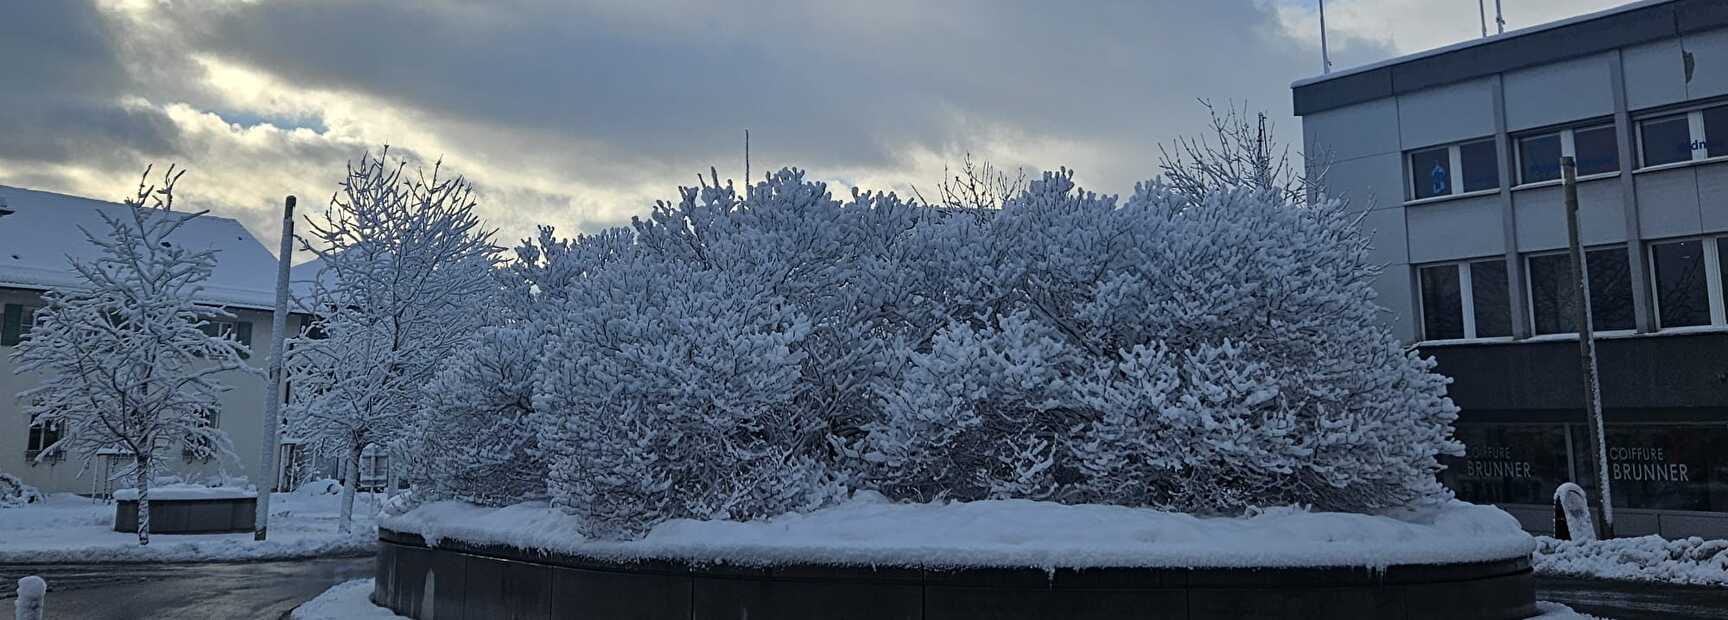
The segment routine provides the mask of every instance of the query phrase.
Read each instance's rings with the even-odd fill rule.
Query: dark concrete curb
[[[254,530],[256,511],[256,497],[212,499],[154,499],[150,500],[152,534],[199,534],[249,532]],[[134,500],[117,500],[114,530],[120,532],[137,532],[138,502]]]
[[[766,568],[663,561],[621,562],[445,539],[430,547],[420,536],[381,528],[374,602],[400,614],[424,620],[475,618],[629,618],[646,620],[783,619],[1146,618],[1195,619],[1230,618],[1449,618],[1514,619],[1536,616],[1533,575],[1528,557],[1468,564],[1390,566],[1383,570],[1356,568],[1200,569],[1128,568],[1046,570],[991,568],[948,570],[809,565]]]

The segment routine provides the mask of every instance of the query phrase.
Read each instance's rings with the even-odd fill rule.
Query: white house
[[[0,199],[14,212],[0,217],[0,371],[0,471],[15,475],[45,492],[107,493],[113,486],[109,474],[118,474],[127,464],[113,461],[124,457],[101,456],[85,464],[77,455],[41,453],[58,439],[58,429],[31,421],[18,397],[39,379],[18,373],[12,355],[19,340],[26,338],[43,291],[79,284],[69,260],[94,258],[98,252],[81,231],[103,235],[108,228],[101,214],[124,218],[127,205],[66,195],[0,186]],[[252,348],[248,363],[261,368],[268,364],[276,259],[259,240],[234,220],[205,214],[175,232],[176,241],[190,247],[214,249],[218,262],[199,302],[226,308],[235,318],[214,326]],[[229,434],[239,459],[202,459],[187,450],[164,470],[196,478],[219,473],[247,478],[257,484],[271,479],[280,488],[292,477],[281,467],[271,475],[259,475],[265,382],[264,378],[233,372],[221,380],[232,389],[224,394],[216,425]],[[278,463],[288,467],[302,460],[291,442],[279,448]],[[290,333],[297,333],[306,317],[295,315],[288,322]]]

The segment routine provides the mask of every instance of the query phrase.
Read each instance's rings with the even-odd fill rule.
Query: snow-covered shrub
[[[538,449],[538,428],[532,423],[534,382],[542,352],[542,338],[525,326],[483,327],[477,339],[446,362],[434,380],[426,386],[420,419],[410,441],[421,456],[412,464],[411,478],[420,498],[453,498],[484,505],[505,505],[545,495],[546,468]]]
[[[1196,197],[1155,183],[1143,184],[1126,203],[1075,190],[1069,173],[1046,174],[989,223],[996,262],[978,273],[978,329],[950,332],[927,353],[913,353],[905,376],[893,386],[863,450],[871,481],[895,497],[1025,497],[1149,506],[1196,512],[1234,512],[1247,507],[1301,503],[1327,510],[1371,510],[1448,496],[1435,479],[1436,455],[1461,449],[1449,436],[1456,409],[1444,395],[1445,378],[1428,372],[1433,364],[1405,351],[1379,320],[1370,283],[1378,271],[1355,219],[1336,202],[1294,203],[1277,191],[1223,188]]]
[[[10,474],[0,472],[0,508],[18,507],[42,501],[43,497],[39,490]]]

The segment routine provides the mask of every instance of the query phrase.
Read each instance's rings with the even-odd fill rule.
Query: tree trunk
[[[350,532],[352,528],[352,519],[355,496],[360,477],[360,460],[363,447],[355,443],[351,444],[347,462],[347,473],[343,491],[339,524],[340,531],[344,533]]]
[[[150,505],[149,492],[152,475],[150,474],[151,464],[149,457],[136,457],[135,462],[136,485],[138,492],[137,532],[140,546],[148,545],[149,541],[150,517]]]

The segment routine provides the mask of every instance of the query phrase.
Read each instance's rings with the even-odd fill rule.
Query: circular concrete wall
[[[1536,616],[1533,579],[1528,556],[1493,562],[1444,565],[1398,565],[1379,570],[1359,568],[1247,569],[970,569],[948,570],[807,565],[765,568],[655,561],[627,563],[469,544],[445,538],[434,548],[417,535],[381,529],[374,601],[403,615],[424,620],[464,618],[628,618],[645,620],[738,619],[905,619],[1328,618],[1445,618],[1512,619]]]

